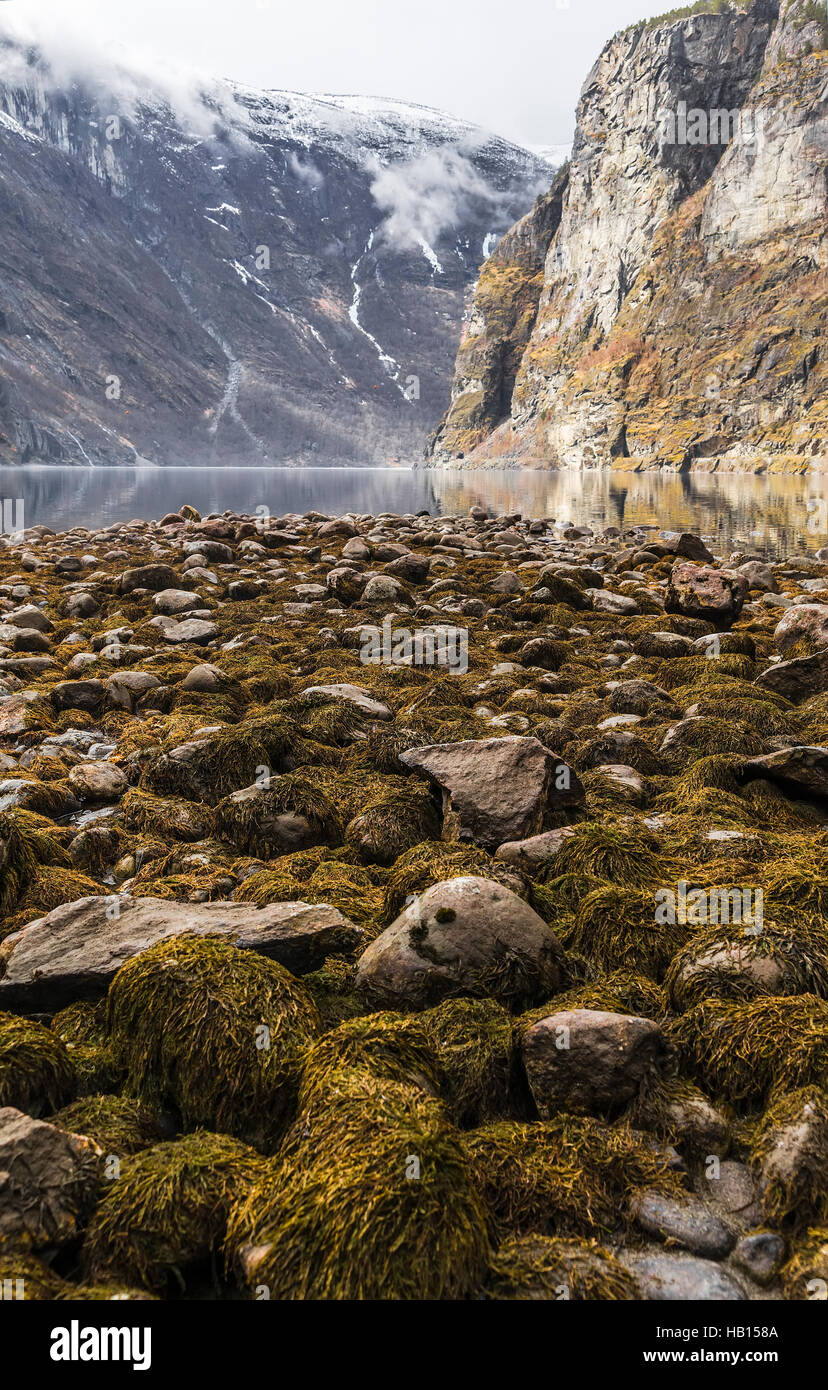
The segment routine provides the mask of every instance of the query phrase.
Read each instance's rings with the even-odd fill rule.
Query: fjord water
[[[305,469],[118,467],[96,469],[32,466],[0,470],[0,498],[24,500],[25,526],[46,525],[59,532],[80,525],[90,529],[133,519],[156,519],[188,502],[204,515],[229,509],[255,515],[258,507],[273,515],[314,510],[335,516],[344,512],[462,514],[479,504],[496,514],[511,513],[602,529],[606,526],[652,526],[664,531],[691,531],[709,538],[718,553],[747,549],[772,559],[828,545],[828,480],[824,474],[810,477],[615,472],[611,470],[572,471],[500,470],[495,471],[352,468],[309,468]]]

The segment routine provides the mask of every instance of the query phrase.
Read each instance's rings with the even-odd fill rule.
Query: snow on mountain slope
[[[116,66],[60,65],[33,48],[0,39],[0,463],[43,459],[102,463],[147,458],[159,463],[384,463],[418,458],[429,426],[445,407],[464,303],[486,251],[550,182],[549,164],[532,153],[444,113],[394,100],[255,90],[240,84],[189,77],[152,87],[146,78]]]

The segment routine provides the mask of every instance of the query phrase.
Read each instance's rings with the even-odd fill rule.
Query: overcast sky
[[[560,144],[572,139],[575,106],[581,84],[607,38],[627,24],[671,8],[666,0],[0,0],[0,23],[11,14],[29,19],[55,43],[88,44],[107,55],[120,42],[128,54],[159,59],[260,86],[312,92],[356,93],[396,97],[441,108],[523,144]]]

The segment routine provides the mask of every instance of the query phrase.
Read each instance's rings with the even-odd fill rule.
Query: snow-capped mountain
[[[441,112],[393,100],[255,90],[235,83],[192,78],[151,87],[124,68],[66,73],[38,51],[0,39],[0,461],[211,463],[390,463],[417,459],[429,427],[446,407],[466,292],[497,239],[552,181],[548,160]]]

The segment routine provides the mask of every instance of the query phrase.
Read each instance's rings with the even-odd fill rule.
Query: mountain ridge
[[[55,74],[41,52],[7,41],[0,45],[0,282],[0,462],[115,463],[119,462],[280,464],[404,462],[420,456],[428,428],[445,404],[466,292],[491,244],[552,178],[547,162],[527,150],[433,109],[390,100],[267,92],[219,79],[178,91],[154,90],[116,68],[96,76]],[[53,221],[59,206],[65,234]],[[370,111],[348,109],[357,100]]]

